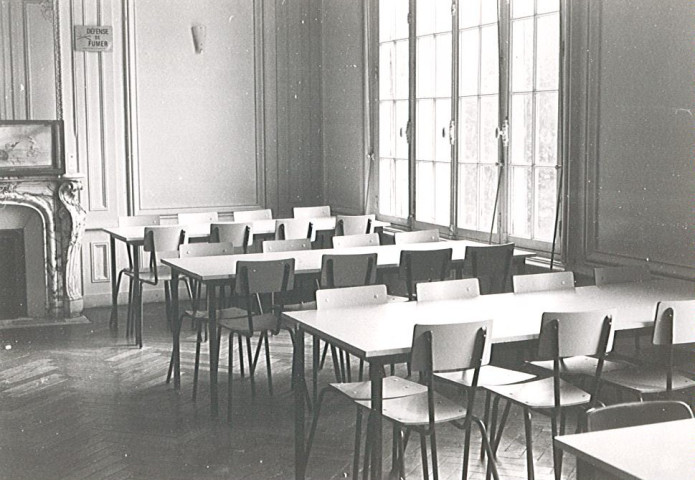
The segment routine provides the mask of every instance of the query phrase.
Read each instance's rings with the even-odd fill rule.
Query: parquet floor
[[[170,339],[165,323],[163,305],[146,305],[145,347],[141,350],[124,341],[122,328],[116,333],[108,328],[108,309],[93,309],[85,312],[92,324],[60,328],[44,328],[0,331],[0,479],[143,479],[293,479],[293,408],[289,389],[291,349],[286,332],[271,339],[274,397],[267,394],[264,367],[257,372],[258,396],[252,401],[248,381],[235,373],[234,411],[231,428],[222,418],[212,421],[209,416],[207,354],[203,355],[198,401],[190,400],[195,338],[187,323],[184,328],[182,351],[182,390],[178,392],[164,382],[169,359]],[[307,477],[326,480],[351,477],[354,410],[339,399],[332,398],[325,404]],[[523,421],[514,409],[499,452],[502,479],[526,478]],[[462,432],[446,427],[438,434],[441,479],[460,479]],[[535,416],[534,441],[537,479],[549,479],[553,476],[548,419]],[[407,478],[421,478],[419,443],[415,437],[407,449]],[[225,402],[227,341],[223,341],[220,378],[221,402]],[[574,480],[574,460],[565,455],[563,478]],[[483,465],[473,459],[471,478],[484,479]],[[322,379],[329,382],[331,370],[322,370]]]

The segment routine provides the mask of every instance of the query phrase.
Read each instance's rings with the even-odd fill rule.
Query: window
[[[497,11],[497,2],[486,0],[456,0],[453,6],[451,0],[415,0],[414,33],[411,39],[408,30],[409,1],[380,0],[379,5],[379,215],[437,226],[460,236],[486,238],[492,228],[503,240],[548,249],[555,226],[557,185],[560,28],[559,0],[512,0],[501,13]],[[503,143],[495,134],[504,125],[508,125],[508,143]],[[409,195],[414,193],[416,201],[411,205]]]

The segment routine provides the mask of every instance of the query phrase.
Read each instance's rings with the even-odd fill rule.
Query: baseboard
[[[84,308],[94,308],[111,306],[111,292],[88,295],[84,297]],[[151,303],[164,302],[165,300],[163,287],[145,289],[143,292],[143,299],[144,303]],[[128,301],[128,291],[120,291],[118,298],[118,305],[127,305]],[[188,298],[188,294],[184,285],[179,288],[179,298]]]

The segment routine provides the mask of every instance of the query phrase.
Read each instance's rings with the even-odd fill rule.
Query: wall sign
[[[92,26],[74,25],[74,43],[76,51],[101,52],[112,50],[113,38],[113,26]]]

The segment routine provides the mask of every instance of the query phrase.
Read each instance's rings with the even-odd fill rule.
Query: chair
[[[575,285],[574,276],[573,272],[569,271],[563,272],[555,272],[524,275],[516,275],[512,277],[513,285],[513,289],[514,293],[528,293],[545,291],[564,290],[574,289]]]
[[[281,326],[280,320],[284,305],[285,295],[292,288],[294,280],[294,258],[265,261],[237,261],[236,270],[235,295],[245,300],[245,309],[233,307],[220,310],[218,324],[218,339],[223,329],[229,331],[228,397],[228,419],[231,423],[233,355],[233,338],[235,334],[246,338],[247,355],[249,366],[249,376],[251,384],[252,398],[256,395],[254,375],[261,348],[265,344],[265,353],[268,387],[270,395],[273,395],[270,353],[268,338],[269,333],[277,334]],[[252,350],[251,339],[257,332],[260,336],[254,355]]]
[[[493,451],[497,450],[508,414],[512,403],[523,408],[526,442],[527,478],[534,479],[534,459],[532,447],[532,423],[531,410],[551,416],[552,437],[564,433],[566,409],[586,406],[595,407],[598,401],[604,358],[612,342],[612,319],[614,312],[609,310],[586,312],[547,312],[543,314],[538,342],[538,356],[542,359],[552,359],[554,376],[517,384],[484,387],[496,396],[493,408],[493,426],[497,416],[497,407],[501,398],[507,401],[497,434],[491,433],[493,440]],[[594,356],[598,358],[591,395],[561,378],[560,361],[574,356]],[[561,480],[562,451],[553,446],[553,461],[556,480]]]
[[[471,267],[472,276],[479,279],[481,286],[481,294],[503,293],[507,290],[507,286],[511,272],[514,247],[513,243],[508,244],[483,246],[467,246],[465,253],[465,260]]]
[[[452,253],[452,248],[447,249],[429,250],[402,250],[400,254],[399,269],[400,276],[405,282],[409,300],[414,300],[416,297],[416,284],[422,282],[442,281],[448,277]]]
[[[119,227],[124,227],[155,226],[160,225],[160,217],[157,215],[143,215],[141,216],[123,216],[118,219]],[[119,292],[122,279],[122,277],[127,271],[133,272],[133,257],[132,246],[126,245],[127,249],[128,263],[128,267],[123,268],[118,272],[116,286],[116,292]],[[133,290],[132,277],[131,279],[129,289],[129,299],[128,304],[130,309],[131,301],[130,296]],[[126,338],[128,335],[128,329],[126,329]],[[131,315],[130,311],[128,313],[128,319]]]
[[[218,221],[218,212],[202,212],[200,213],[179,213],[177,217],[178,224],[183,226],[203,223],[210,223]]]
[[[437,242],[440,240],[439,235],[439,231],[435,228],[430,230],[423,230],[403,232],[396,232],[394,235],[394,241],[396,245],[433,242]]]
[[[632,266],[598,267],[594,268],[594,276],[595,284],[598,286],[609,284],[638,282],[649,281],[652,277],[646,265],[634,265]]]
[[[345,248],[369,246],[379,246],[380,242],[379,235],[375,233],[368,234],[338,236],[332,237],[333,248]]]
[[[366,215],[356,215],[352,216],[338,215],[336,218],[336,226],[335,235],[337,236],[354,235],[374,233],[372,225],[375,220],[375,214],[368,214]]]
[[[161,280],[164,284],[167,317],[170,321],[170,287],[171,273],[169,268],[159,263],[160,258],[178,257],[178,250],[185,237],[185,233],[179,225],[174,226],[158,226],[146,227],[144,233],[144,243],[143,248],[144,252],[149,253],[149,268],[138,272],[137,277],[134,271],[128,271],[124,273],[132,279],[134,290],[131,296],[131,303],[138,306],[136,314],[128,319],[129,327],[134,321],[136,341],[141,349],[143,345],[142,336],[142,322],[143,316],[142,293],[144,284],[158,285]],[[129,312],[133,310],[129,305]]]
[[[427,283],[418,283],[416,286],[418,302],[439,301],[453,300],[474,298],[480,295],[478,279],[470,278]],[[528,373],[508,369],[488,364],[481,367],[478,382],[479,387],[498,385],[506,385],[523,382],[536,378],[536,376]],[[434,374],[436,379],[448,382],[468,392],[471,388],[474,370],[468,370],[461,372],[450,372]],[[489,425],[491,396],[490,392],[486,392],[483,423],[487,426]]]
[[[653,366],[643,365],[607,373],[604,377],[605,382],[620,389],[635,393],[641,401],[644,395],[650,395],[664,393],[670,396],[673,391],[695,387],[695,381],[681,374],[674,367],[674,345],[690,343],[695,342],[695,330],[692,325],[695,317],[695,300],[683,300],[681,301],[662,301],[657,304],[653,336],[653,345],[665,348],[666,358],[665,365]]]
[[[589,410],[586,414],[586,430],[590,432],[672,421],[693,418],[693,414],[689,406],[683,402],[673,401],[650,401],[648,402],[638,402],[612,405]],[[616,476],[603,472],[598,473],[592,465],[577,459],[577,480],[618,480]]]
[[[323,310],[385,304],[389,301],[385,285],[369,285],[345,288],[323,289],[316,291],[317,310]],[[306,450],[306,460],[308,461],[315,436],[322,405],[326,394],[330,392],[338,394],[352,401],[361,400],[368,400],[371,396],[371,383],[367,381],[362,382],[332,383],[322,389],[315,407]],[[383,379],[383,398],[392,398],[418,392],[426,392],[426,387],[416,384],[395,376],[388,376]],[[359,468],[359,455],[361,435],[362,410],[358,405],[357,410],[353,467],[353,479],[357,480]]]
[[[276,240],[267,240],[263,242],[262,247],[263,253],[274,252],[283,252],[290,251],[311,250],[311,243],[309,239],[303,239]]]
[[[236,211],[232,214],[235,222],[252,222],[256,220],[268,220],[272,219],[272,211],[269,209],[263,209],[259,210],[250,210]]]
[[[301,239],[309,239],[313,240],[313,233],[312,225],[309,219],[301,218],[297,218],[293,219],[286,219],[276,220],[275,240]]]
[[[293,207],[293,217],[298,219],[299,218],[309,219],[313,218],[324,217],[330,217],[331,215],[330,206],[315,206],[313,207]]]
[[[232,243],[239,252],[248,253],[248,247],[253,244],[253,238],[252,223],[236,222],[229,222],[227,223],[211,223],[210,228],[210,242],[215,243],[221,242],[226,243]]]
[[[203,340],[202,335],[203,327],[208,321],[208,312],[206,308],[201,308],[200,301],[201,297],[200,284],[191,283],[191,288],[192,292],[191,299],[191,309],[186,311],[181,315],[181,319],[185,318],[189,318],[193,321],[197,331],[195,360],[192,399],[196,401],[199,371],[200,347]],[[235,253],[235,248],[233,243],[227,242],[221,243],[202,243],[184,244],[179,247],[179,257],[182,258],[206,256],[213,256],[230,255]],[[243,351],[241,347],[241,339],[239,339],[239,357],[242,375],[243,376],[244,365],[243,360]],[[172,359],[167,377],[167,384],[170,380],[173,364],[173,349],[172,351]]]
[[[488,465],[494,478],[499,479],[494,455],[491,448],[486,429],[482,421],[473,414],[475,395],[481,366],[488,363],[490,355],[489,333],[492,321],[479,321],[462,323],[431,325],[414,325],[410,362],[413,369],[419,371],[421,382],[427,387],[427,391],[383,400],[382,417],[393,423],[396,440],[396,456],[400,478],[405,478],[404,449],[411,432],[419,433],[420,438],[423,473],[423,478],[429,478],[426,438],[430,438],[433,478],[438,479],[438,454],[435,431],[438,424],[449,423],[464,431],[463,467],[462,478],[468,478],[468,462],[470,450],[470,437],[472,424],[476,423],[482,438],[482,443],[488,455]],[[473,371],[472,387],[465,407],[437,393],[434,388],[434,377],[438,372]],[[365,408],[371,409],[371,401],[360,400],[355,402]]]

